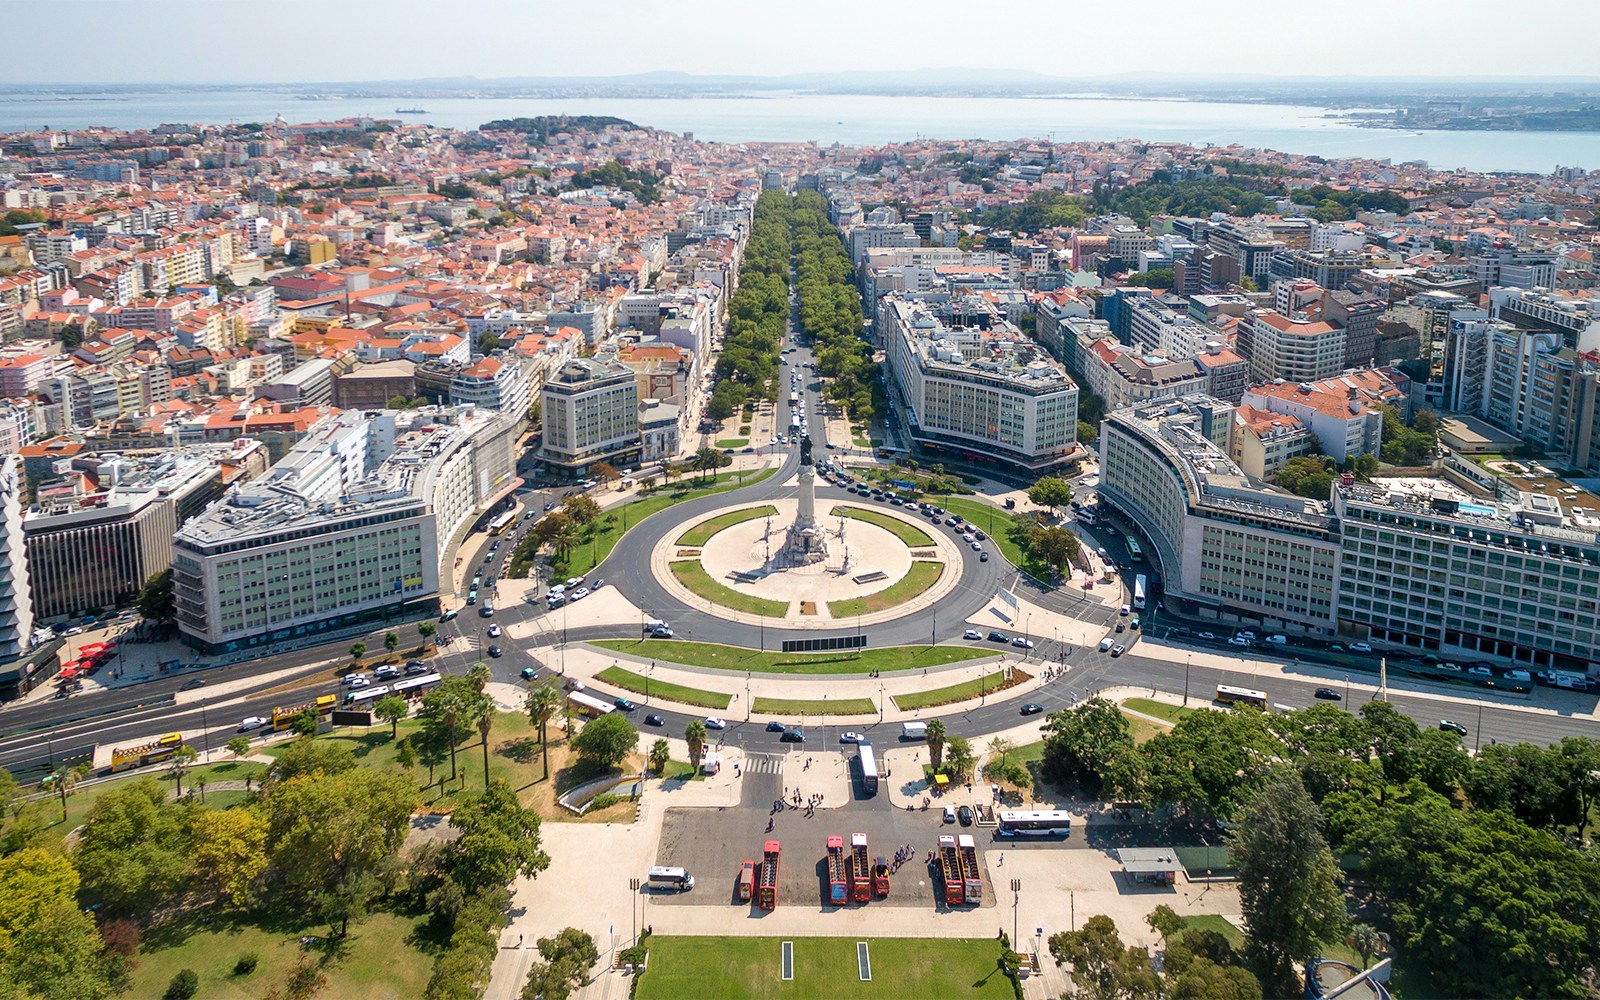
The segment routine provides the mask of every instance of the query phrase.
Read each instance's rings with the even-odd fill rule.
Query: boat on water
[[[412,108],[399,108],[395,109],[395,114],[410,114],[414,115],[421,114],[428,114],[427,110],[419,107]]]

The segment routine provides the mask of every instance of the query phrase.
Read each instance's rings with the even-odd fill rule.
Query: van
[[[1286,636],[1280,634],[1268,635],[1264,640],[1265,642],[1277,645],[1285,645],[1287,642]]]
[[[924,721],[903,722],[900,739],[905,741],[926,739],[927,725]]]
[[[1106,637],[1101,640],[1098,646],[1099,652],[1105,652],[1112,648],[1113,644],[1114,644],[1112,638]]]
[[[645,635],[649,635],[658,630],[670,628],[666,621],[659,619],[652,618],[646,620],[643,624],[642,630]]]
[[[654,866],[648,872],[648,883],[652,888],[679,892],[693,890],[696,881],[684,868],[678,867]]]

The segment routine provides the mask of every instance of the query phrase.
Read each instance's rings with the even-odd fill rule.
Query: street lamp
[[[1017,933],[1017,921],[1020,899],[1021,879],[1011,879],[1011,889],[1014,893],[1013,914],[1013,935],[1011,941],[1012,948],[1015,949],[1018,940]]]
[[[1184,707],[1187,707],[1189,695],[1189,682],[1190,670],[1192,659],[1192,654],[1186,654],[1185,678],[1184,687]]]
[[[637,943],[638,936],[637,927],[637,902],[642,883],[640,879],[636,877],[629,880],[631,897],[630,902],[630,914],[633,920],[633,943]]]

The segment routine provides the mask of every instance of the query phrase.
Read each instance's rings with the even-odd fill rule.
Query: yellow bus
[[[309,709],[315,710],[319,717],[327,715],[333,711],[337,704],[337,695],[327,694],[298,705],[274,708],[272,715],[272,728],[276,731],[283,731],[291,727],[294,717]]]
[[[170,733],[148,743],[136,746],[113,749],[111,759],[111,771],[117,772],[162,761],[171,757],[182,744],[182,737],[180,733]]]

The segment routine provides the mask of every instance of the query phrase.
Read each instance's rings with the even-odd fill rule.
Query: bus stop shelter
[[[1177,858],[1176,849],[1169,847],[1149,848],[1117,848],[1117,855],[1125,873],[1133,878],[1135,882],[1157,885],[1170,886],[1175,884],[1177,872],[1182,866]]]

